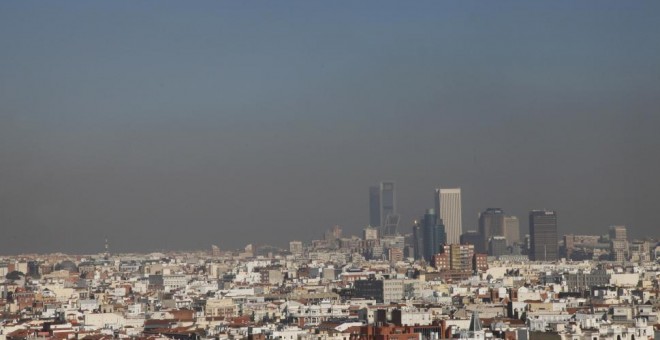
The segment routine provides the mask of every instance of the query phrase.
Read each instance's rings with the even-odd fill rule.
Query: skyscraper
[[[461,198],[461,188],[441,189],[435,189],[435,201],[436,209],[439,213],[439,218],[441,218],[444,223],[446,231],[448,244],[459,244],[462,231],[462,221]]]
[[[516,243],[520,243],[520,236],[519,221],[516,216],[506,216],[504,219],[504,235],[506,239],[508,247]]]
[[[396,234],[397,230],[396,229],[398,222],[398,217],[396,211],[396,200],[395,183],[392,181],[385,181],[380,183],[381,222],[383,229],[383,235],[391,235]],[[396,222],[392,220],[396,218]]]
[[[438,253],[446,242],[446,236],[445,227],[436,215],[434,209],[427,209],[423,217],[413,225],[413,242],[415,258],[418,259],[423,258],[430,262],[434,255]]]
[[[490,242],[490,239],[495,236],[504,236],[504,225],[505,215],[503,210],[499,208],[487,208],[485,211],[479,214],[479,233],[482,235],[484,244],[489,246]]]
[[[554,261],[558,259],[557,217],[556,211],[540,210],[532,210],[529,214],[530,247],[529,254],[530,261]]]
[[[418,220],[415,220],[412,228],[413,232],[412,233],[412,239],[413,255],[415,259],[420,259],[424,256],[423,233],[423,229]]]
[[[383,181],[377,186],[371,186],[369,189],[369,225],[380,228],[383,236],[397,234],[397,229],[399,221],[399,217],[396,211],[396,196],[395,183],[392,181]]]
[[[381,227],[381,220],[380,216],[381,212],[380,205],[380,186],[370,186],[369,189],[369,225],[373,227]]]
[[[446,231],[444,226],[435,213],[434,209],[427,209],[427,210],[422,220],[423,222],[422,231],[424,240],[423,241],[424,257],[427,261],[431,261],[433,255],[439,252],[441,247],[446,244]]]
[[[427,210],[422,219],[422,228],[423,240],[424,258],[429,262],[433,255],[438,252],[436,241],[435,232],[435,226],[437,218],[433,209],[427,209]]]

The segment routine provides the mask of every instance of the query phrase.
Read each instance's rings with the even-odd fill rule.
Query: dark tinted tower
[[[381,208],[381,222],[386,221],[387,217],[396,214],[396,204],[395,187],[395,183],[390,181],[386,181],[381,183],[381,194],[380,198]]]
[[[369,225],[373,227],[381,227],[381,221],[380,198],[380,186],[371,186],[369,189]]]
[[[530,250],[529,255],[530,260],[535,261],[554,261],[558,259],[557,217],[556,211],[538,210],[532,210],[529,215]]]

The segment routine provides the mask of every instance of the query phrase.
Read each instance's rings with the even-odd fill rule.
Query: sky
[[[61,252],[90,253],[102,251],[105,238],[114,252],[220,248],[237,249],[248,244],[286,246],[289,240],[311,241],[336,224],[347,234],[358,234],[368,222],[368,187],[383,180],[396,181],[402,232],[409,232],[412,221],[432,206],[435,187],[462,187],[463,230],[476,229],[478,212],[496,206],[521,219],[521,229],[526,230],[529,209],[547,208],[557,211],[559,233],[603,234],[611,224],[628,225],[630,237],[660,237],[658,217],[660,194],[660,2],[654,1],[297,1],[260,2],[254,1],[72,1],[42,2],[0,1],[0,254]]]

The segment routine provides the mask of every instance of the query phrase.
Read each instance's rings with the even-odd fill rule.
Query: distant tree
[[[25,275],[23,272],[17,271],[11,271],[13,272],[9,272],[5,277],[6,279],[11,280],[18,280],[22,278],[20,277],[25,277]]]

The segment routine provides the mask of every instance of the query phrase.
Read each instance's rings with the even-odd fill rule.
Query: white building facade
[[[460,244],[460,236],[462,233],[462,219],[461,196],[461,188],[448,188],[444,189],[440,188],[435,190],[435,197],[436,209],[445,226],[447,237],[447,244]]]

